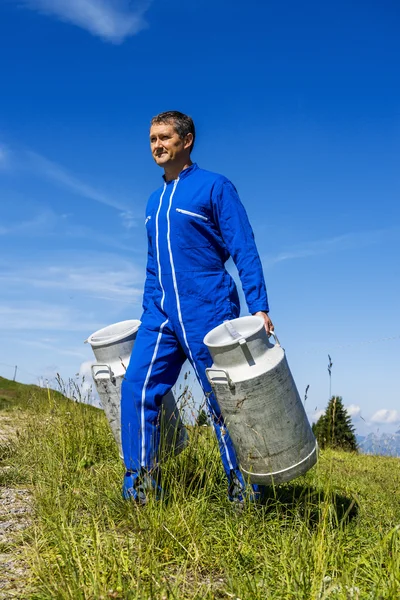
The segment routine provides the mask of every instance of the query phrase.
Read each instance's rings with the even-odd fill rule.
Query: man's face
[[[164,167],[169,163],[182,160],[182,154],[188,154],[188,147],[189,149],[193,138],[189,133],[183,140],[177,133],[172,123],[160,123],[151,125],[150,132],[150,142],[151,150],[154,160],[159,166]]]

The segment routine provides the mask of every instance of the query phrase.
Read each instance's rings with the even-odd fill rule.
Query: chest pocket
[[[182,248],[209,248],[211,245],[210,235],[211,235],[209,218],[199,212],[195,212],[180,208],[176,208],[175,223],[176,221],[177,229],[178,245]]]

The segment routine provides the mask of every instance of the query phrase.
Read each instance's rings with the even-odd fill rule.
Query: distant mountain
[[[371,433],[366,436],[361,436],[357,435],[357,442],[361,453],[400,457],[400,430],[393,434],[389,434],[385,433],[378,435],[374,433]]]

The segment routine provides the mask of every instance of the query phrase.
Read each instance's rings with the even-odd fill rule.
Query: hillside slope
[[[216,446],[209,428],[191,428],[189,446],[180,456],[168,458],[162,468],[164,500],[140,507],[122,500],[120,489],[124,470],[102,411],[71,401],[53,392],[33,387],[17,387],[0,378],[0,389],[8,393],[1,414],[16,419],[18,414],[25,416],[11,452],[3,453],[2,464],[8,467],[1,481],[3,486],[22,486],[31,489],[34,514],[32,525],[24,532],[21,542],[28,562],[31,591],[26,597],[40,599],[184,599],[326,599],[398,599],[400,595],[400,463],[399,459],[326,451],[321,454],[319,462],[307,475],[288,484],[268,489],[262,505],[247,504],[239,514],[226,499],[226,486]]]

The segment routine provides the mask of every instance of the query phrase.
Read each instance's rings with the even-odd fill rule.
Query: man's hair
[[[195,128],[194,123],[191,117],[182,113],[178,111],[167,111],[159,114],[152,118],[151,125],[155,124],[166,123],[171,123],[174,127],[180,138],[183,140],[188,133],[192,133],[193,137],[193,141],[190,150],[191,151],[193,150],[195,138]]]

